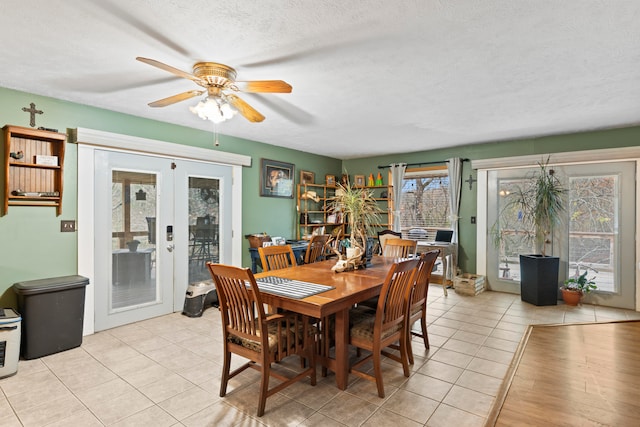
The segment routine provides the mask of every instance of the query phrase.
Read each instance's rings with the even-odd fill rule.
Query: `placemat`
[[[325,285],[272,276],[267,276],[256,279],[257,284],[260,290],[264,292],[296,299],[300,299],[330,290],[335,288],[332,286]]]

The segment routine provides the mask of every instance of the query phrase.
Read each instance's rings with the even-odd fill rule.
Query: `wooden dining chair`
[[[325,259],[325,247],[329,239],[330,235],[325,234],[321,235],[314,235],[311,239],[307,248],[304,259],[304,263],[309,264],[321,260]]]
[[[405,239],[391,239],[387,240],[383,249],[383,256],[389,257],[400,258],[406,258],[416,253],[417,243],[415,240]]]
[[[421,254],[411,295],[408,310],[408,319],[405,337],[407,341],[407,353],[410,364],[414,364],[412,345],[412,336],[422,337],[426,349],[428,350],[430,346],[427,331],[426,317],[427,307],[427,300],[430,278],[433,267],[440,253],[440,250],[433,250]],[[412,327],[420,319],[421,331],[420,333],[413,330]]]
[[[279,269],[288,268],[297,265],[295,256],[290,245],[273,245],[275,246],[259,247],[258,249],[263,271],[265,272]]]
[[[266,316],[264,311],[261,294],[254,277],[250,269],[212,263],[208,262],[207,266],[214,281],[219,300],[222,319],[224,354],[222,375],[220,389],[220,398],[225,396],[229,380],[248,368],[259,370],[261,375],[257,414],[258,418],[264,414],[267,398],[294,383],[308,377],[312,386],[316,384],[314,333],[308,322],[308,318],[292,312],[283,312]],[[290,377],[271,369],[271,364],[292,355],[303,357],[308,361],[307,368]],[[231,354],[235,354],[250,360],[231,372]],[[269,389],[269,380],[272,376],[282,382]]]
[[[379,250],[376,253],[382,254],[385,245],[387,240],[394,239],[398,239],[402,238],[401,232],[397,232],[389,229],[385,229],[377,233],[379,246]]]
[[[370,354],[354,363],[349,370],[353,374],[376,383],[379,397],[385,397],[382,375],[381,360],[384,355],[402,364],[404,376],[409,377],[409,368],[405,334],[407,325],[407,312],[410,295],[412,291],[419,259],[412,259],[394,263],[391,267],[382,286],[377,308],[375,311],[365,307],[358,307],[351,309],[349,315],[353,325],[350,329],[349,343],[357,348],[370,352]],[[374,374],[357,369],[371,360],[373,361]],[[394,343],[398,343],[400,358],[395,354],[387,352],[385,348]]]
[[[383,256],[397,258],[407,258],[416,254],[417,244],[415,240],[396,238],[387,240],[382,253]],[[374,309],[377,307],[378,297],[374,297],[358,303],[359,305],[368,307]]]

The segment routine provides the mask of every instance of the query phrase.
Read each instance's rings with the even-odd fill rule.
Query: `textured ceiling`
[[[420,151],[449,146],[639,124],[640,115],[640,1],[636,0],[351,0],[189,0],[1,0],[0,5],[0,86],[210,131],[213,126],[189,112],[196,99],[161,108],[151,109],[146,103],[199,87],[193,83],[135,60],[136,55],[152,58],[189,72],[196,61],[217,61],[237,68],[239,80],[283,79],[293,86],[292,94],[240,94],[242,98],[267,117],[263,123],[251,123],[239,116],[219,126],[220,133],[343,159],[398,152]]]

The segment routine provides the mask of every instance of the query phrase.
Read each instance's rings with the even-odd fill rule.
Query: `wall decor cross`
[[[468,180],[465,180],[465,182],[469,183],[469,189],[472,190],[473,184],[475,182],[477,182],[477,180],[473,178],[472,174],[471,173]]]
[[[35,114],[43,114],[43,110],[37,110],[35,107],[35,103],[30,103],[30,108],[22,107],[22,111],[30,113],[30,124],[31,128],[36,126],[35,118]]]

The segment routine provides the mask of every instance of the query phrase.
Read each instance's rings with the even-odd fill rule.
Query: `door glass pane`
[[[498,279],[520,283],[520,277],[519,254],[535,253],[534,245],[529,237],[533,232],[533,226],[523,220],[522,212],[511,199],[515,196],[518,190],[526,184],[526,178],[499,178],[497,183],[498,193],[497,199],[499,216],[494,227],[491,231],[492,237],[497,244],[499,258],[498,265],[494,265]]]
[[[156,239],[156,175],[152,174],[118,170],[112,170],[112,282],[109,312],[113,312],[160,301],[160,294],[157,289],[155,269]]]
[[[614,268],[615,250],[618,246],[618,214],[619,209],[618,192],[618,175],[602,175],[599,176],[570,177],[570,202],[569,207],[570,213],[569,260],[569,275],[573,274],[578,267],[581,273],[589,269],[588,278],[597,275],[598,292],[618,292],[618,281],[616,268]]]
[[[220,183],[219,179],[189,177],[188,203],[189,207],[189,276],[188,280],[190,284],[212,279],[205,265],[206,261],[219,262],[219,224],[220,212],[219,187]]]
[[[568,165],[555,168],[567,188],[566,209],[562,225],[555,228],[547,253],[559,257],[561,265],[559,283],[574,275],[579,265],[581,274],[587,269],[589,279],[594,277],[598,289],[585,297],[584,302],[613,307],[630,308],[635,307],[635,210],[636,206],[635,187],[635,164],[631,162],[611,162],[598,164],[578,165]],[[491,240],[487,243],[486,274],[492,290],[516,293],[519,289],[519,253],[536,253],[533,244],[529,245],[524,237],[533,228],[524,222],[517,206],[509,206],[509,199],[533,169],[490,171],[487,176],[487,224]],[[506,206],[513,210],[498,215]]]

